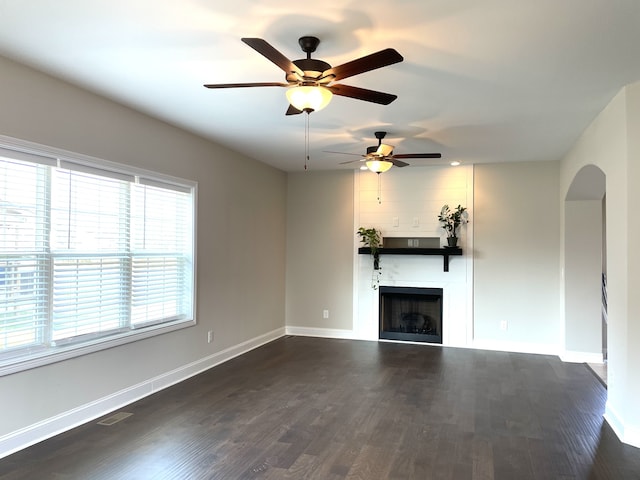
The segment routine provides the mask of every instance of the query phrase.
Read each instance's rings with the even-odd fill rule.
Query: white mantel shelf
[[[417,247],[407,248],[378,248],[378,255],[439,255],[443,256],[443,268],[444,272],[449,272],[449,256],[461,256],[463,252],[461,248],[457,247],[449,248],[421,248]],[[362,247],[358,249],[358,254],[371,254],[371,249],[368,247]]]

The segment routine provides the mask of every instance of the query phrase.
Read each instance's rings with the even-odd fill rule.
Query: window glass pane
[[[137,184],[133,185],[132,212],[132,251],[137,252],[143,251],[150,252],[178,252],[182,253],[190,251],[191,245],[191,195],[180,191],[160,189],[155,187]]]
[[[127,182],[109,178],[105,178],[85,173],[59,169],[54,169],[52,188],[52,250],[97,251],[106,251],[117,252],[127,250],[126,198],[128,187]]]
[[[45,239],[46,175],[47,167],[23,162],[0,160],[0,253],[27,251],[32,252],[43,250],[46,246]]]

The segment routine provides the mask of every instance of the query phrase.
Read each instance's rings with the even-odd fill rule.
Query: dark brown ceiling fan
[[[312,36],[304,36],[299,39],[299,44],[307,58],[291,61],[262,38],[242,38],[241,40],[280,68],[285,72],[285,82],[270,82],[207,84],[203,86],[213,89],[249,87],[312,87],[328,97],[325,104],[316,108],[299,104],[303,108],[298,108],[291,104],[285,114],[290,115],[313,111],[324,107],[330,99],[332,94],[384,105],[388,105],[395,100],[398,96],[390,94],[332,82],[336,81],[403,61],[403,57],[394,49],[390,48],[368,55],[334,67],[324,61],[311,58],[311,53],[315,51],[321,41],[317,38]],[[294,89],[290,88],[287,92],[290,103],[294,102],[289,94]]]
[[[395,147],[382,143],[382,139],[385,137],[387,132],[382,131],[378,131],[373,133],[378,140],[378,145],[367,147],[366,154],[362,155],[340,152],[325,152],[328,153],[334,153],[346,155],[357,155],[363,158],[342,162],[339,164],[347,164],[357,162],[369,162],[371,161],[386,162],[398,167],[404,167],[410,164],[401,160],[403,159],[422,158],[441,158],[441,153],[419,153],[397,154],[392,153]]]

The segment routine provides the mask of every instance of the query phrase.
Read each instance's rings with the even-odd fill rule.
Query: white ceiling
[[[395,153],[442,152],[443,160],[409,160],[413,166],[456,161],[471,163],[558,159],[570,148],[582,131],[622,86],[640,80],[640,0],[388,0],[307,2],[279,0],[0,0],[0,53],[142,111],[286,171],[303,170],[305,149],[305,115],[286,116],[285,88],[272,87],[225,90],[204,89],[204,83],[260,82],[284,82],[284,74],[279,68],[239,40],[243,37],[261,37],[291,60],[305,57],[296,40],[302,35],[315,35],[322,41],[313,56],[334,66],[391,46],[404,56],[403,62],[345,79],[340,83],[399,95],[397,101],[385,106],[337,96],[325,110],[310,114],[310,170],[353,168],[338,163],[358,157],[325,153],[329,151],[363,154],[369,145],[375,145],[374,130],[389,131],[385,142],[396,146]]]

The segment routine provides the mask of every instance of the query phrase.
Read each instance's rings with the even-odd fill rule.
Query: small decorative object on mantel
[[[445,247],[453,248],[457,247],[457,231],[460,225],[468,223],[468,213],[466,207],[458,205],[455,210],[451,210],[449,206],[446,203],[442,208],[440,214],[438,215],[438,219],[441,223],[442,228],[445,230],[447,238],[447,246]]]
[[[360,236],[360,240],[364,245],[366,247],[370,248],[371,255],[373,258],[373,269],[371,285],[373,289],[377,289],[379,282],[379,278],[381,274],[380,262],[378,249],[382,246],[382,236],[381,232],[374,228],[368,228],[360,227],[356,233]]]

